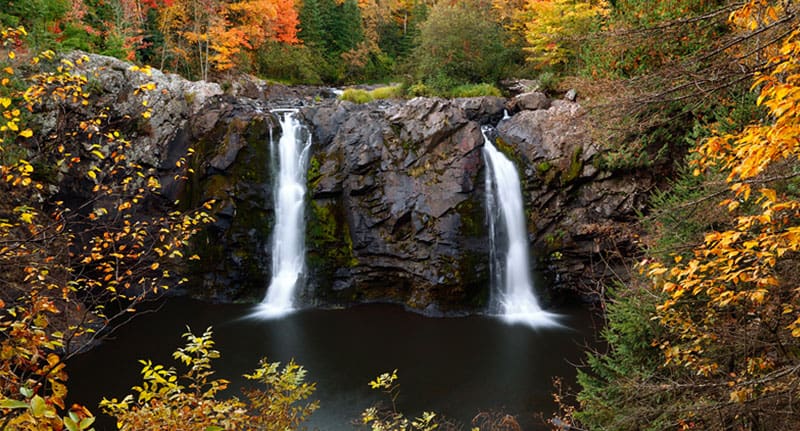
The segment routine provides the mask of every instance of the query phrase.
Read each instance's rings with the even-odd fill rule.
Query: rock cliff
[[[226,92],[216,84],[194,83],[156,71],[148,78],[130,71],[127,63],[94,55],[84,71],[97,79],[96,106],[111,106],[115,118],[126,119],[140,108],[130,95],[145,78],[154,82],[157,88],[150,100],[153,116],[125,130],[137,149],[138,159],[162,172],[165,197],[190,206],[214,198],[217,222],[196,238],[194,246],[203,259],[189,268],[195,281],[192,294],[226,300],[255,300],[263,295],[271,275],[269,238],[273,223],[270,139],[277,139],[281,129],[270,108],[296,106],[313,139],[308,178],[308,269],[304,299],[310,303],[334,304],[368,301],[394,301],[431,314],[482,309],[488,298],[488,242],[486,228],[481,125],[495,125],[498,147],[516,162],[522,174],[532,252],[553,287],[588,294],[619,273],[621,262],[634,251],[633,222],[655,180],[646,172],[615,172],[603,170],[597,160],[602,148],[591,139],[579,104],[565,100],[551,100],[541,93],[526,93],[510,100],[493,97],[446,100],[434,98],[378,101],[360,105],[334,99],[325,89],[272,86],[253,79],[231,84]],[[173,182],[175,160],[190,147],[194,150],[188,182]],[[41,123],[55,131],[57,122],[45,114]],[[505,109],[514,115],[503,119]]]

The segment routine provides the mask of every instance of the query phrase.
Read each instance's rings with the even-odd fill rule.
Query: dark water
[[[470,420],[481,410],[501,409],[516,415],[525,429],[544,429],[537,412],[549,417],[553,409],[551,379],[560,375],[570,382],[575,376],[574,364],[583,360],[585,345],[593,339],[595,331],[590,313],[577,308],[552,310],[563,315],[564,328],[544,328],[535,330],[522,326],[510,326],[487,316],[452,318],[427,318],[389,305],[365,305],[342,310],[304,310],[279,320],[261,321],[243,318],[252,310],[249,306],[211,304],[178,298],[169,300],[159,312],[141,316],[115,334],[113,339],[70,362],[70,401],[81,403],[99,412],[96,406],[102,396],[122,398],[140,380],[138,359],[148,358],[167,366],[176,365],[170,353],[183,344],[180,336],[188,324],[197,335],[210,325],[222,357],[214,363],[219,376],[233,381],[232,388],[240,388],[248,383],[240,375],[256,367],[260,358],[285,362],[292,358],[309,370],[309,380],[317,382],[316,398],[321,401],[321,408],[311,417],[310,428],[335,431],[354,429],[350,423],[365,408],[382,399],[380,393],[369,389],[367,383],[381,373],[398,369],[401,389],[399,408],[409,415],[417,415],[423,410],[432,410],[462,423],[468,430]],[[98,423],[98,430],[113,429],[113,422]]]

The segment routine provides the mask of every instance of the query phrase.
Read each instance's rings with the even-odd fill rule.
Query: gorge
[[[463,0],[9,0],[0,11],[0,415],[0,430],[349,431],[534,431],[793,430],[800,424],[800,29],[800,3],[781,0]]]
[[[139,104],[129,95],[146,79],[160,89],[149,102],[154,115],[145,122],[125,123],[138,161],[158,169],[164,200],[192,207],[212,200],[216,221],[194,238],[191,253],[200,257],[183,268],[191,280],[186,294],[218,302],[260,303],[261,316],[278,317],[302,305],[317,307],[266,323],[258,331],[285,333],[288,344],[266,348],[246,342],[246,350],[234,347],[230,355],[246,357],[257,352],[284,357],[325,339],[342,344],[298,360],[323,369],[332,351],[346,351],[344,363],[374,354],[376,344],[387,351],[425,349],[434,357],[493,357],[501,351],[503,360],[468,380],[526,381],[518,388],[547,387],[550,376],[566,372],[565,359],[578,360],[579,349],[553,357],[554,368],[540,364],[543,375],[530,376],[527,365],[502,377],[491,370],[505,369],[515,356],[533,357],[537,344],[558,338],[582,344],[591,320],[568,304],[576,298],[591,300],[595,286],[620,273],[615,268],[636,239],[631,223],[653,181],[650,173],[608,169],[599,162],[602,152],[583,123],[581,105],[568,100],[552,100],[537,92],[522,93],[513,98],[487,97],[458,99],[420,98],[355,104],[334,99],[327,89],[286,87],[250,80],[233,83],[227,91],[215,84],[191,82],[155,71],[147,79],[130,71],[124,62],[94,55],[86,73],[97,78],[97,105],[113,106],[112,117],[121,119],[135,114]],[[523,271],[504,278],[524,288],[516,310],[490,291],[492,275],[490,230],[507,230],[509,249],[495,254],[533,265],[535,273],[543,275],[542,308],[532,294],[533,284],[526,269],[516,264],[498,266]],[[557,310],[565,329],[502,328],[480,316],[431,326],[390,308],[354,308],[328,315],[323,309],[377,302],[400,304],[407,310],[431,316],[461,316],[492,312],[493,303],[509,320],[536,327],[553,321],[545,310]],[[222,328],[242,328],[243,307],[234,305],[230,314],[211,312],[192,317],[197,304],[159,316]],[[504,192],[521,185],[513,218],[494,210],[497,221],[514,219],[513,228],[500,228],[488,222],[486,203],[493,189]],[[42,130],[81,118],[78,111],[42,114]],[[358,377],[349,376],[354,385],[383,370],[384,363],[363,366]],[[513,188],[490,178],[490,171],[517,172]],[[417,361],[398,363],[412,374],[430,365],[428,357],[413,356]],[[283,140],[292,148],[290,160],[279,160],[273,145]],[[356,329],[333,330],[347,321],[373,329],[358,337]],[[296,292],[270,298],[272,287],[296,285]],[[327,403],[342,395],[333,389],[343,382],[328,382]],[[175,160],[190,147],[194,155],[182,169]],[[483,136],[482,125],[499,124],[489,140]],[[236,336],[222,336],[221,345],[241,343]],[[508,337],[525,351],[514,350],[500,342]],[[434,372],[443,374],[454,365],[446,360]],[[540,410],[549,394],[543,393],[535,408]],[[284,254],[283,243],[300,247]],[[239,374],[248,370],[241,363],[232,369]],[[474,402],[494,408],[486,398]],[[452,332],[439,333],[439,328],[451,326]],[[473,343],[484,333],[482,347]],[[419,390],[426,393],[445,382]],[[268,169],[280,165],[298,170]],[[279,178],[293,171],[286,183]],[[298,258],[305,247],[305,264]],[[303,220],[307,225],[286,227]],[[344,346],[355,335],[355,345]],[[531,409],[516,403],[513,409]],[[409,389],[411,399],[420,393]],[[149,211],[160,210],[150,202]]]

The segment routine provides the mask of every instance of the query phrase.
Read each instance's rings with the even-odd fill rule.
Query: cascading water
[[[529,264],[528,242],[519,176],[513,163],[500,152],[486,135],[486,128],[483,133],[485,143],[483,151],[486,168],[486,194],[491,246],[490,256],[491,260],[490,265],[493,283],[490,312],[501,316],[506,322],[526,324],[530,326],[544,326],[556,324],[555,315],[542,310],[534,293]]]
[[[271,139],[271,148],[274,161],[276,149],[278,154],[278,165],[273,167],[275,180],[274,193],[275,223],[272,242],[272,278],[265,297],[255,313],[258,317],[275,318],[288,314],[295,309],[295,294],[304,272],[305,262],[304,236],[305,232],[304,213],[304,199],[306,191],[306,171],[311,138],[296,116],[296,110],[272,110],[280,116],[282,134],[277,144]]]

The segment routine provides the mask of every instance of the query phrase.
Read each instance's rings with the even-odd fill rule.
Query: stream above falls
[[[363,409],[378,401],[387,401],[381,393],[369,389],[367,383],[381,373],[399,369],[401,393],[398,401],[399,409],[409,415],[418,415],[424,410],[435,411],[463,424],[463,429],[470,429],[470,421],[480,411],[501,409],[516,415],[525,430],[546,429],[536,414],[541,411],[548,418],[555,409],[551,396],[553,376],[562,376],[568,384],[575,379],[575,364],[583,361],[586,345],[594,339],[595,327],[591,313],[582,306],[566,306],[552,311],[560,314],[563,327],[532,328],[522,325],[509,325],[496,318],[485,316],[438,318],[425,317],[391,305],[369,304],[336,310],[312,309],[300,310],[281,319],[269,320],[247,319],[253,309],[251,305],[214,304],[182,298],[169,298],[157,312],[142,315],[115,333],[112,338],[69,363],[70,383],[70,401],[84,404],[99,413],[97,405],[102,396],[120,398],[130,392],[130,387],[141,382],[138,359],[147,358],[166,366],[177,366],[170,354],[184,343],[180,336],[188,324],[196,335],[211,325],[221,358],[213,362],[218,377],[232,380],[231,389],[249,384],[241,375],[254,369],[262,357],[285,363],[292,358],[308,370],[308,379],[317,383],[316,397],[322,405],[311,417],[308,428],[334,431],[355,429],[352,423]],[[98,421],[97,431],[115,429],[108,417]]]

